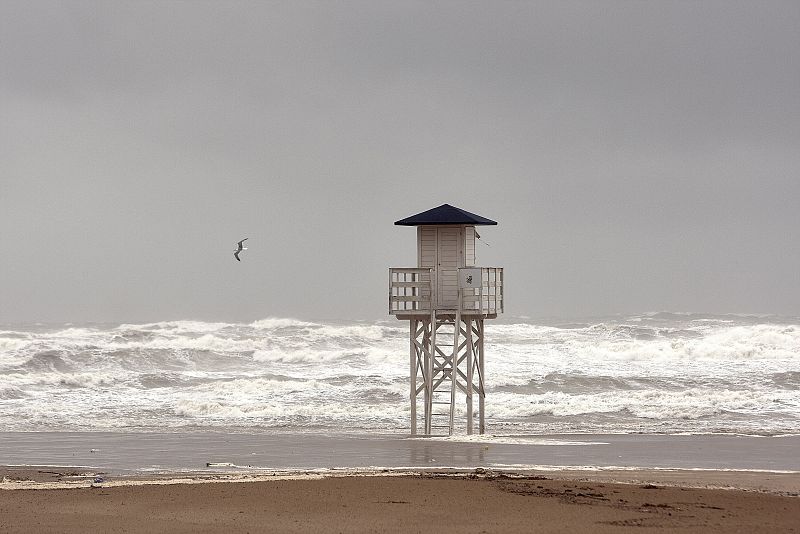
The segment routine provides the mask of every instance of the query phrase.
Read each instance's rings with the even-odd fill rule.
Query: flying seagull
[[[244,250],[248,250],[246,249],[248,248],[243,246],[243,242],[247,240],[249,238],[244,238],[244,239],[238,242],[238,247],[236,251],[234,253],[235,259],[236,257],[237,261],[241,261],[239,257],[239,254]]]

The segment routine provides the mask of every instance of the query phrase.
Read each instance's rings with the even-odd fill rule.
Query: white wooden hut
[[[466,434],[472,434],[474,413],[473,398],[478,397],[478,429],[481,434],[485,432],[484,341],[484,320],[494,318],[503,311],[503,268],[476,266],[476,226],[498,224],[491,220],[444,203],[440,206],[395,222],[396,226],[417,226],[417,268],[391,268],[389,274],[389,313],[410,323],[410,368],[411,434],[417,434],[418,402],[422,398],[424,434],[451,434],[457,430],[456,407],[462,395],[466,405]]]

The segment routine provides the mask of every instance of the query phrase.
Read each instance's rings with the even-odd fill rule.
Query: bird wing
[[[246,238],[242,239],[242,240],[238,242],[239,247],[242,247],[242,243],[248,239],[249,238]]]
[[[237,260],[237,261],[241,261],[238,255],[239,253],[239,251],[235,252],[234,251],[234,255]]]

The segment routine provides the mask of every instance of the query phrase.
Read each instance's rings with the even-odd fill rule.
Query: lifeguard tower
[[[418,401],[422,392],[425,435],[453,434],[456,430],[456,407],[462,394],[466,402],[466,434],[473,434],[473,397],[478,396],[478,430],[481,435],[485,430],[484,319],[495,319],[503,310],[503,268],[476,266],[476,226],[497,225],[494,221],[446,204],[395,222],[395,226],[417,226],[417,268],[389,268],[389,314],[410,322],[410,377],[411,435],[417,435]]]

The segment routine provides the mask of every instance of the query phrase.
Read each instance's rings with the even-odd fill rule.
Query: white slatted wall
[[[436,259],[437,236],[435,227],[418,227],[418,267],[431,268],[435,270],[430,275],[432,278],[431,283],[431,287],[436,288],[436,273],[435,275]],[[421,295],[431,299],[430,290],[425,288],[421,290]],[[432,302],[435,304],[435,300]]]
[[[472,226],[467,226],[465,229],[465,266],[472,266],[476,265],[476,253],[475,246],[476,248],[475,237],[475,228]]]
[[[437,240],[437,231],[436,227],[428,226],[418,227],[418,267],[432,268],[436,268]]]

